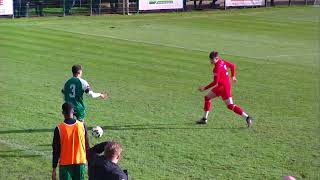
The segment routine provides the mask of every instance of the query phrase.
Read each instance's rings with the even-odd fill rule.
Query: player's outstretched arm
[[[198,88],[201,92],[206,90],[210,88],[214,88],[218,85],[219,79],[219,74],[218,70],[215,69],[214,78],[214,79],[211,83],[206,86],[202,86]]]
[[[80,78],[81,84],[82,82],[82,87],[85,93],[87,93],[90,97],[95,98],[101,97],[99,98],[104,99],[108,98],[109,97],[105,94],[107,93],[99,93],[93,92],[89,84],[86,80]]]
[[[205,91],[205,86],[201,86],[197,89],[202,92],[203,91]]]
[[[108,97],[107,93],[99,93],[101,94],[100,97],[102,99],[107,99]]]
[[[89,90],[88,93],[89,96],[93,98],[96,98],[101,97],[99,98],[104,99],[108,98],[107,94],[105,93],[96,93],[91,90]]]
[[[236,83],[237,83],[237,80],[235,76],[233,76],[232,79],[233,82]]]
[[[216,67],[214,70],[214,78],[212,82],[206,86],[203,86],[199,88],[200,91],[204,91],[210,88],[214,88],[218,85],[219,79],[220,78],[219,75],[220,72],[219,71]]]

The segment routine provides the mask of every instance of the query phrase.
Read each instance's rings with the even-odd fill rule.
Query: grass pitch
[[[120,165],[129,171],[130,179],[278,179],[286,175],[295,176],[299,179],[320,179],[319,106],[319,39],[319,9],[310,7],[291,7],[289,8],[265,8],[204,12],[153,14],[125,16],[73,17],[60,18],[56,17],[21,19],[0,19],[0,124],[0,179],[49,179],[51,175],[51,145],[54,127],[63,120],[60,111],[62,100],[60,90],[65,80],[71,76],[70,68],[74,64],[82,64],[84,68],[84,77],[92,86],[95,91],[107,90],[111,98],[105,101],[86,98],[88,113],[86,121],[90,127],[97,125],[102,126],[106,132],[101,139],[90,138],[92,144],[105,140],[116,139],[124,145],[124,157]],[[246,129],[244,120],[227,109],[220,99],[213,102],[213,110],[210,115],[208,125],[199,126],[194,123],[202,114],[203,94],[197,91],[197,87],[209,83],[212,77],[211,68],[207,56],[212,49],[218,50],[222,57],[236,63],[238,83],[233,86],[234,101],[256,119],[253,129]]]

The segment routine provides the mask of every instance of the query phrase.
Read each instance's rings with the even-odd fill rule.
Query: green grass
[[[120,165],[125,169],[129,169],[130,179],[279,179],[286,175],[292,175],[300,179],[320,179],[319,106],[319,39],[319,9],[310,7],[292,7],[290,8],[266,8],[205,12],[150,14],[126,16],[68,17],[63,18],[53,17],[33,19],[0,19],[0,124],[0,179],[49,179],[51,174],[51,146],[53,130],[58,123],[63,120],[60,111],[62,101],[60,90],[64,82],[71,74],[70,69],[72,65],[78,63],[84,65],[84,77],[96,91],[108,90],[111,99],[105,101],[86,98],[88,109],[87,122],[89,126],[103,126],[105,133],[103,138],[97,139],[90,137],[91,145],[105,140],[116,139],[124,145],[124,157]],[[211,68],[207,56],[211,49],[217,49],[223,57],[235,63],[237,67],[238,84],[233,86],[234,101],[256,119],[253,129],[247,129],[243,120],[225,107],[221,100],[214,101],[208,125],[198,126],[193,123],[202,115],[203,93],[197,92],[197,87],[209,83],[211,79]]]

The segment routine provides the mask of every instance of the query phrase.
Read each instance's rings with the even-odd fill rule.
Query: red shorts
[[[211,90],[217,97],[221,96],[223,100],[225,100],[231,97],[232,97],[231,92],[231,85],[229,84],[225,84],[223,85],[219,85]]]

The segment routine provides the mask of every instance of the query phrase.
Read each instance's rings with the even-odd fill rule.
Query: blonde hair
[[[112,142],[107,143],[104,150],[104,154],[107,159],[111,159],[116,156],[119,156],[120,155],[122,151],[122,147],[120,143],[114,141],[110,141]]]

